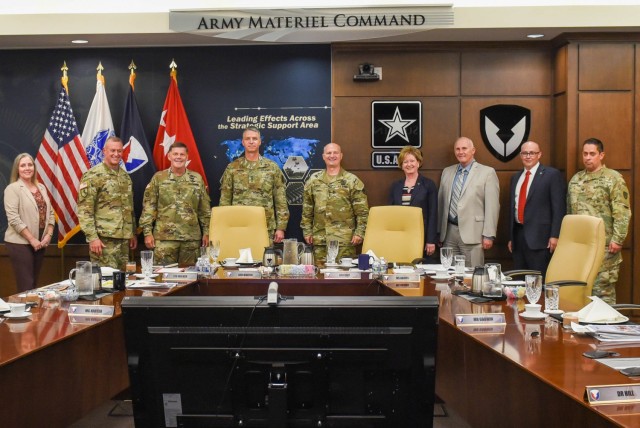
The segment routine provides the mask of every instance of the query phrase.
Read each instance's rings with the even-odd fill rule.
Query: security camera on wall
[[[376,81],[380,80],[380,76],[375,72],[374,65],[369,63],[365,63],[358,66],[359,74],[354,75],[353,80],[356,81]]]

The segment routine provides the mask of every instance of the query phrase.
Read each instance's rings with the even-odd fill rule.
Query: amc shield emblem
[[[520,146],[527,141],[530,130],[531,113],[529,109],[516,105],[494,105],[480,110],[480,125],[482,138],[486,146],[493,155],[502,162],[507,162],[516,157],[519,153]]]

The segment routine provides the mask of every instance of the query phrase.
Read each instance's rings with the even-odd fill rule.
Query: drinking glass
[[[220,250],[220,241],[218,240],[212,240],[210,241],[209,242],[209,247],[208,249],[211,262],[215,264],[216,263],[219,256]]]
[[[447,270],[451,267],[453,260],[453,248],[449,247],[442,247],[440,250],[440,260],[442,265],[445,270]]]
[[[545,312],[553,313],[558,312],[559,308],[559,287],[556,285],[545,285]]]
[[[126,273],[129,275],[135,274],[136,272],[137,266],[135,260],[131,260],[126,263]]]
[[[455,265],[454,263],[455,271],[455,276],[456,280],[461,281],[465,280],[464,279],[464,278],[466,259],[465,255],[455,255],[454,257]]]
[[[327,263],[330,264],[335,264],[336,262],[336,258],[338,254],[339,250],[339,244],[338,240],[333,240],[333,239],[328,241],[327,246]]]
[[[525,275],[525,283],[526,287],[525,292],[527,298],[531,304],[537,304],[542,292],[542,275]]]
[[[141,258],[141,273],[144,275],[145,279],[149,279],[151,277],[153,269],[153,251],[146,250],[140,252]]]

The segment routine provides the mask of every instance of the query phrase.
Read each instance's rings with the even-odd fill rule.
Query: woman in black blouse
[[[422,155],[420,151],[412,146],[405,146],[399,154],[398,159],[399,166],[403,171],[406,176],[402,179],[397,181],[392,184],[390,194],[390,205],[400,205],[413,206],[422,208],[424,223],[425,246],[424,249],[426,256],[432,256],[436,251],[437,227],[437,189],[433,181],[423,176],[419,173],[419,169],[422,164]]]

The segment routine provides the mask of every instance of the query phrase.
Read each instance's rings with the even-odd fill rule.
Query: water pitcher
[[[71,270],[69,274],[69,278],[71,283],[75,286],[78,292],[78,295],[89,295],[93,294],[92,269],[92,263],[89,261],[76,261],[76,268]]]
[[[300,260],[300,256],[304,250],[304,244],[297,241],[297,239],[283,239],[283,264],[299,264]]]

